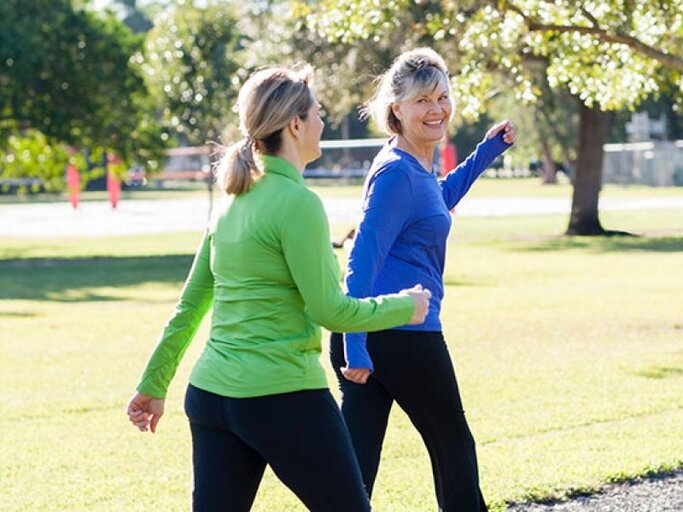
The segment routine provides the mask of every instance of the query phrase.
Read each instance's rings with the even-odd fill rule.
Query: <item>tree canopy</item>
[[[123,157],[135,156],[136,150],[148,145],[157,126],[146,103],[148,98],[141,72],[129,59],[141,47],[141,38],[135,36],[119,21],[109,16],[99,16],[91,12],[75,10],[67,0],[9,0],[0,4],[0,115],[4,123],[23,128],[35,128],[54,140],[80,147],[100,146],[111,149]]]
[[[68,0],[8,0],[0,4],[0,148],[6,147],[12,135],[15,147],[21,134],[27,134],[26,146],[34,149],[65,144],[86,151],[104,150],[115,153],[125,160],[137,160],[148,165],[154,165],[159,157],[162,146],[160,127],[155,118],[141,70],[130,58],[141,48],[142,37],[133,35],[123,23],[107,13],[99,14],[74,8]],[[4,158],[5,173],[17,174],[17,159]],[[44,176],[47,183],[54,183],[53,176],[46,171]],[[55,147],[51,154],[65,154]],[[36,132],[45,135],[44,141]]]
[[[419,34],[424,41],[442,50],[453,68],[456,92],[466,103],[467,115],[474,115],[483,109],[484,100],[498,84],[492,77],[491,72],[504,72],[507,86],[512,86],[520,99],[532,100],[541,93],[525,64],[540,59],[547,63],[547,77],[551,86],[565,86],[588,106],[598,105],[602,110],[614,110],[634,105],[661,87],[672,85],[683,91],[683,0],[607,0],[578,2],[567,0],[445,0],[439,1],[417,0],[321,0],[307,19],[310,25],[328,38],[349,43],[367,39],[380,40],[397,32]]]
[[[238,85],[239,53],[242,46],[242,39],[237,28],[237,17],[231,5],[222,3],[210,4],[205,7],[199,7],[187,2],[180,2],[170,8],[157,19],[154,27],[147,35],[144,51],[139,53],[137,58],[145,71],[145,76],[162,114],[162,120],[167,129],[191,144],[204,144],[208,141],[217,140],[231,115]]]

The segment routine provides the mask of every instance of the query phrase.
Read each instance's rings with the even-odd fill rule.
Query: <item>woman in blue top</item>
[[[451,223],[449,211],[457,204],[480,174],[516,140],[516,130],[510,122],[504,121],[492,128],[470,156],[442,180],[437,181],[432,168],[432,159],[436,146],[445,134],[453,109],[448,73],[443,59],[431,49],[424,48],[402,53],[381,78],[376,96],[365,109],[391,138],[375,158],[365,183],[363,213],[347,266],[346,285],[349,296],[360,297],[394,292],[420,282],[433,293],[425,323],[372,333],[333,334],[331,341],[331,358],[343,393],[342,412],[350,431],[368,494],[372,492],[390,409],[394,400],[406,412],[424,440],[431,459],[439,509],[443,511],[478,511],[487,509],[479,488],[475,444],[466,421],[451,360],[444,340],[439,316],[444,289],[443,278],[446,245]]]

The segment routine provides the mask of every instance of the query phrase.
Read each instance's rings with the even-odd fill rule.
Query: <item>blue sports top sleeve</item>
[[[474,182],[491,163],[510,146],[503,139],[503,132],[490,139],[486,139],[479,143],[474,151],[459,165],[455,169],[448,173],[446,177],[440,181],[445,202],[448,209],[452,209],[466,194]]]
[[[468,158],[440,181],[420,164],[414,156],[396,147],[394,139],[390,140],[378,154],[366,179],[362,217],[347,266],[345,283],[348,295],[361,298],[383,293],[393,293],[420,283],[432,292],[428,315],[423,324],[398,326],[394,329],[435,331],[442,330],[440,318],[441,302],[444,295],[443,277],[446,247],[451,224],[450,211],[467,192],[477,178],[509,145],[503,141],[501,133],[495,137],[482,141]],[[348,368],[374,368],[367,350],[365,333],[347,334],[343,337]]]
[[[349,256],[345,281],[348,296],[359,298],[371,296],[375,279],[395,239],[410,219],[413,209],[413,197],[409,179],[401,168],[400,161],[392,161],[373,174],[366,185],[365,199],[363,207],[363,217],[356,234],[353,248]],[[344,336],[347,365],[351,368],[374,368],[366,348],[366,333],[346,333]]]

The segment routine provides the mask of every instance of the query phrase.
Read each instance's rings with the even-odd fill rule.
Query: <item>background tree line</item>
[[[598,215],[603,142],[622,139],[629,111],[642,104],[653,112],[664,110],[669,117],[670,138],[683,138],[680,110],[683,84],[683,0],[555,0],[394,0],[390,2],[367,2],[360,0],[276,1],[161,1],[111,0],[103,11],[87,0],[7,0],[0,5],[0,177],[36,176],[57,190],[63,182],[63,165],[70,160],[84,170],[97,167],[104,153],[115,153],[123,159],[120,171],[135,161],[151,170],[158,168],[164,149],[170,145],[227,142],[236,137],[233,106],[239,86],[253,69],[266,64],[288,64],[307,60],[319,70],[316,87],[328,117],[327,138],[367,136],[374,128],[358,122],[355,109],[371,95],[372,81],[401,50],[420,45],[434,46],[449,61],[456,98],[455,141],[462,155],[472,149],[490,123],[505,116],[520,125],[520,142],[513,155],[519,160],[539,157],[545,162],[546,180],[552,182],[556,160],[573,170],[574,196],[568,234],[604,234]]]

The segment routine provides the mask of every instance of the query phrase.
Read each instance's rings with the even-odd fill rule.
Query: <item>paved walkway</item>
[[[520,504],[509,507],[506,512],[679,512],[683,511],[683,471],[647,478],[642,478],[629,482],[608,485],[598,493],[590,495],[580,496],[568,501],[543,504]]]
[[[76,211],[67,203],[46,203],[11,205],[0,205],[0,236],[33,237],[105,236],[201,230],[206,223],[208,215],[208,204],[205,198],[167,200],[133,200],[120,202],[117,209],[113,210],[107,201],[83,202]],[[567,198],[474,198],[468,197],[463,200],[456,210],[458,215],[487,217],[496,216],[566,214],[570,213],[571,201]],[[616,199],[608,198],[601,201],[600,210],[669,209],[683,209],[683,197],[663,198],[643,198]],[[331,223],[355,224],[359,217],[360,201],[354,198],[326,198],[324,204]]]

